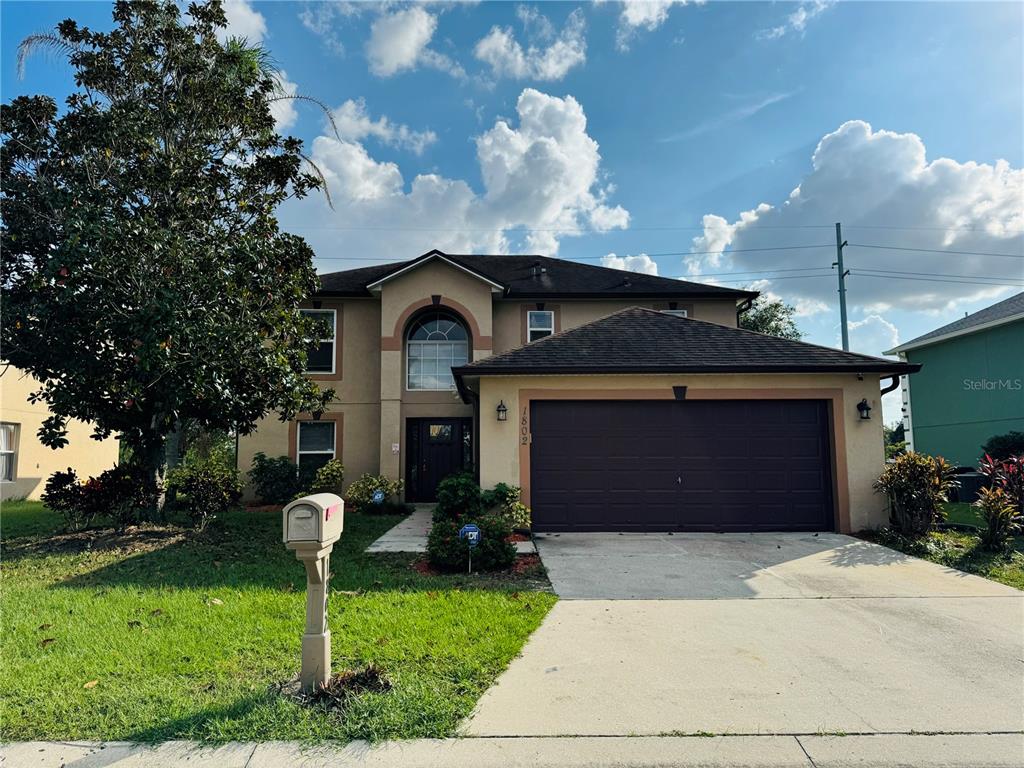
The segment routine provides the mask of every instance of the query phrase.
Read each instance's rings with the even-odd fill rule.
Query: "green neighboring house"
[[[904,426],[909,449],[931,455],[941,455],[957,466],[975,466],[981,454],[981,447],[990,437],[1015,430],[1024,432],[1024,296],[1024,292],[967,316],[890,350],[887,354],[897,354],[905,361],[924,365],[913,377],[902,376]]]

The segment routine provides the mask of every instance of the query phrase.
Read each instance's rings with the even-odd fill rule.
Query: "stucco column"
[[[401,351],[381,350],[381,387],[380,474],[395,479],[401,479],[401,454],[394,451],[393,446],[402,444],[401,399],[401,363],[402,355]]]

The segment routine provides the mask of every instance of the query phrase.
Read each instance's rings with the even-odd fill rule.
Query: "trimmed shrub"
[[[341,461],[337,459],[331,459],[317,470],[308,488],[308,493],[332,493],[342,495],[344,475],[344,467]]]
[[[1021,531],[1020,519],[1014,504],[1005,490],[999,487],[981,489],[978,500],[974,503],[986,524],[980,533],[981,543],[984,548],[991,551],[1005,551],[1009,549],[1014,536]]]
[[[254,456],[251,468],[247,474],[253,486],[257,497],[266,504],[284,504],[301,494],[302,486],[300,482],[298,466],[286,456],[271,458],[260,452]]]
[[[499,483],[492,489],[483,492],[481,500],[484,511],[499,513],[504,516],[514,530],[529,530],[531,523],[531,516],[530,509],[520,502],[521,489],[504,483]]]
[[[1014,456],[1024,456],[1024,432],[1012,431],[1005,434],[991,437],[982,447],[983,454],[987,457],[991,457],[995,459],[1007,459]]]
[[[195,528],[202,531],[211,520],[221,515],[238,502],[241,496],[242,486],[238,471],[233,467],[216,458],[201,460],[193,460],[168,472],[167,481],[168,488],[174,488],[178,493],[178,503],[185,509]]]
[[[448,476],[438,484],[437,493],[437,505],[434,512],[434,520],[444,519],[459,520],[468,517],[474,518],[483,511],[482,495],[480,487],[471,473],[459,473]]]
[[[472,521],[480,528],[481,536],[479,545],[472,551],[473,570],[490,571],[502,570],[511,566],[515,559],[517,549],[508,540],[512,533],[512,529],[505,517],[499,514],[488,513],[480,515]],[[430,563],[439,570],[449,572],[467,571],[469,562],[469,546],[467,542],[459,538],[459,530],[468,521],[443,518],[434,520],[428,539],[427,554]]]
[[[49,508],[61,514],[64,519],[66,527],[70,530],[79,530],[87,527],[92,524],[95,516],[95,511],[85,507],[81,483],[76,473],[71,467],[65,472],[57,471],[48,478],[41,499]]]
[[[96,478],[91,478],[83,485],[83,503],[87,511],[95,516],[105,516],[111,518],[116,528],[122,529],[139,522],[156,509],[161,490],[160,485],[142,469],[131,465],[122,464],[103,472]]]
[[[952,466],[942,458],[912,452],[897,456],[887,466],[873,486],[888,496],[890,503],[890,524],[901,535],[913,538],[924,536],[931,531],[936,523],[944,519],[944,513],[940,504],[947,502],[950,490],[957,485]]]
[[[393,480],[381,475],[364,474],[349,485],[345,498],[352,512],[376,514],[408,513],[408,507],[400,503],[397,498],[403,489],[403,482],[399,480]],[[373,496],[378,490],[384,492],[384,501],[380,504],[374,503]]]

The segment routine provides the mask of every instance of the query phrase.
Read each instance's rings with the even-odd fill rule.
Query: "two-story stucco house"
[[[324,320],[325,334],[319,351],[309,359],[310,376],[337,391],[336,403],[318,418],[308,414],[288,423],[269,418],[239,443],[239,467],[247,470],[254,454],[288,455],[302,465],[340,457],[350,480],[368,471],[406,480],[406,501],[432,501],[439,481],[455,470],[472,469],[486,488],[500,482],[520,486],[537,530],[855,530],[885,522],[885,502],[870,487],[883,465],[881,418],[861,419],[856,405],[864,401],[880,415],[880,377],[893,381],[916,366],[738,330],[737,321],[756,293],[534,256],[451,255],[433,251],[413,260],[321,275],[322,288],[305,309]]]

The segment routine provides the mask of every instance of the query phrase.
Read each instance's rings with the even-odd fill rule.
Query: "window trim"
[[[441,343],[453,344],[458,343],[466,343],[466,363],[471,362],[471,331],[465,322],[459,317],[453,314],[438,310],[437,314],[461,326],[467,337],[463,342],[419,340],[414,341],[410,337],[415,327],[420,323],[422,316],[418,317],[409,325],[404,334],[405,355],[404,390],[411,393],[420,392],[453,392],[457,390],[454,377],[448,369],[452,380],[451,386],[442,388],[410,387],[411,367],[411,349],[414,344]],[[424,316],[431,313],[427,312]]]
[[[331,322],[333,331],[331,342],[331,367],[330,371],[318,371],[304,370],[304,374],[315,376],[331,376],[337,374],[338,324],[338,310],[333,308],[314,308],[304,307],[299,310],[301,314],[323,314],[330,313],[332,318]],[[320,338],[319,342],[322,344],[328,339]]]
[[[526,323],[527,343],[532,343],[540,338],[544,338],[555,334],[555,314],[554,310],[545,309],[543,310],[533,309],[527,311]],[[549,325],[542,328],[532,328],[530,322],[530,316],[533,314],[544,314],[548,315],[549,321]],[[547,331],[546,335],[535,339],[532,337],[533,331]]]
[[[294,445],[295,453],[295,464],[301,467],[301,459],[303,455],[323,455],[330,454],[332,459],[337,458],[338,434],[338,425],[336,421],[332,419],[323,419],[321,420],[311,419],[296,420],[295,439]],[[300,447],[302,425],[311,423],[320,424],[328,424],[331,426],[332,438],[332,448],[329,452],[324,450],[318,451],[302,451]]]
[[[671,315],[676,317],[689,318],[689,311],[684,308],[679,308],[677,309],[667,309],[659,310],[663,313]]]
[[[10,455],[13,457],[11,463],[11,478],[9,479],[0,476],[0,483],[16,483],[18,480],[18,468],[20,449],[20,423],[1,421],[0,426],[8,427],[12,427],[12,438],[11,442],[13,447],[11,450],[0,450],[0,455]]]

